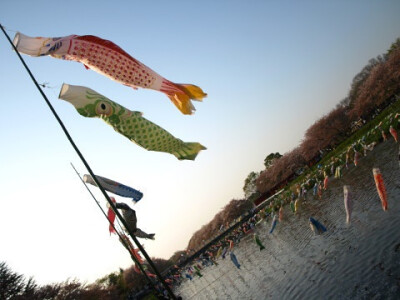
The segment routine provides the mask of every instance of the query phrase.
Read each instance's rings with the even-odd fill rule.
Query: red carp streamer
[[[319,183],[318,186],[317,194],[318,194],[319,199],[322,199],[323,188],[322,183]]]
[[[393,137],[396,143],[398,142],[398,138],[397,131],[391,126],[390,125],[389,131],[390,133]]]
[[[382,207],[384,211],[388,210],[387,195],[386,190],[383,179],[382,175],[379,168],[373,168],[373,173],[376,186],[378,194],[380,198],[382,205]]]
[[[384,131],[383,129],[381,132],[383,140],[383,141],[387,141],[387,136],[385,132]]]
[[[109,206],[107,216],[110,223],[109,225],[109,229],[110,235],[116,232],[114,228],[114,223],[116,215],[112,208],[110,207]],[[113,203],[116,203],[116,201],[114,197],[110,197]]]
[[[139,274],[141,274],[141,272],[139,268],[135,262],[134,267],[134,271]]]
[[[329,177],[326,175],[324,179],[324,190],[326,190],[328,186]]]
[[[132,255],[141,263],[143,263],[144,262],[142,257],[140,256],[139,251],[141,251],[137,248],[135,249],[134,247],[131,251]]]
[[[30,37],[18,32],[15,37],[13,42],[19,52],[32,56],[44,56],[48,55],[57,58],[79,62],[83,64],[87,69],[91,69],[117,82],[135,89],[138,87],[156,90],[165,93],[177,108],[184,114],[192,114],[195,109],[191,101],[192,100],[200,101],[207,96],[200,87],[190,84],[180,84],[171,82],[128,54],[128,53],[112,42],[92,35],[71,35],[63,37],[52,38],[40,37]]]
[[[360,153],[357,151],[355,151],[354,156],[354,165],[357,166],[358,164]]]
[[[234,242],[232,240],[228,240],[229,242],[229,249],[232,250],[234,246]]]
[[[149,277],[156,278],[157,276],[156,275],[151,273],[147,271],[146,272],[146,273]]]
[[[120,240],[122,244],[124,240],[127,243],[125,244],[123,245],[129,248],[128,249],[134,248],[133,247],[133,246],[129,239],[126,235],[121,233],[120,236]]]

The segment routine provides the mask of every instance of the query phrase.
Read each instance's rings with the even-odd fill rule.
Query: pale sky
[[[141,240],[150,256],[168,259],[175,251],[185,249],[193,233],[209,221],[232,199],[242,199],[244,180],[250,172],[262,170],[264,158],[271,152],[285,153],[298,145],[308,127],[329,111],[346,96],[353,78],[371,59],[385,52],[400,35],[400,1],[394,1],[121,1],[25,1],[1,0],[0,5],[0,21],[12,39],[17,31],[30,36],[56,37],[74,34],[83,35],[89,34],[113,41],[131,55],[171,81],[198,85],[209,95],[202,103],[194,102],[197,112],[191,116],[183,116],[164,94],[151,90],[135,90],[117,83],[75,62],[58,60],[50,57],[23,57],[39,83],[49,83],[44,91],[95,173],[133,187],[144,193],[143,199],[133,207],[137,211],[138,225],[144,231],[156,233],[156,241]],[[75,278],[89,282],[130,265],[133,261],[115,236],[109,236],[107,221],[70,166],[71,161],[82,175],[87,172],[5,37],[0,32],[0,96],[3,114],[0,120],[0,179],[2,216],[0,220],[0,261],[4,261],[15,271],[34,278],[41,284]],[[208,148],[193,161],[179,161],[170,154],[147,151],[131,142],[99,119],[83,118],[70,104],[57,99],[62,83],[86,86],[132,110],[143,112],[144,116],[186,142],[199,142]],[[89,187],[105,210],[106,202],[98,189]],[[132,206],[131,200],[116,196],[117,200]]]

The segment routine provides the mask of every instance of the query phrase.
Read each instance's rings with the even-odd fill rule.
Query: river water
[[[228,254],[226,259],[218,258],[218,266],[205,267],[202,271],[203,277],[196,277],[191,281],[185,279],[175,290],[176,295],[180,295],[184,299],[303,299],[307,298],[316,299],[400,299],[400,170],[398,158],[399,146],[392,139],[379,145],[365,157],[361,158],[357,167],[353,165],[343,171],[342,179],[329,178],[329,185],[321,200],[313,198],[310,190],[306,203],[301,206],[299,215],[294,215],[287,206],[284,210],[284,220],[276,226],[273,234],[269,234],[271,224],[263,221],[255,229],[266,249],[261,252],[251,236],[247,236],[234,248],[234,252],[241,266],[238,270],[230,260]],[[383,176],[388,196],[388,211],[383,211],[375,185],[372,171],[373,167],[379,167]],[[350,185],[353,202],[352,222],[347,226],[343,197],[343,185]],[[326,226],[328,231],[321,235],[314,235],[308,223],[310,215]]]

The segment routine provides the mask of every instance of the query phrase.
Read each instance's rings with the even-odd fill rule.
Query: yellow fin
[[[179,92],[175,90],[174,92],[167,92],[168,97],[183,114],[191,115],[195,110],[191,100],[202,101],[203,98],[207,96],[200,87],[194,85],[188,84],[180,84],[172,83],[179,91]]]
[[[199,87],[195,85],[187,84],[177,84],[179,88],[183,90],[184,91],[186,95],[188,95],[190,99],[198,101],[202,101],[207,95],[207,94],[203,92],[203,90]]]

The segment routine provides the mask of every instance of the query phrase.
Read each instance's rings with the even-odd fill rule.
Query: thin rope
[[[15,32],[15,33],[19,31],[3,26],[4,29],[10,32]]]

